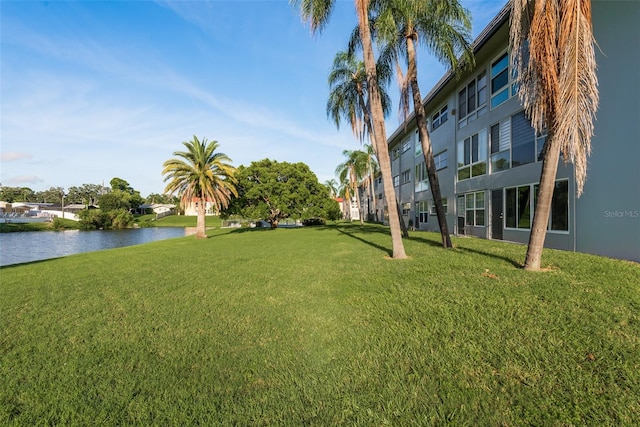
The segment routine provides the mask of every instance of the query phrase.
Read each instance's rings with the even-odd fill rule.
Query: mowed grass
[[[640,268],[637,264],[581,254],[544,250],[544,273],[527,273],[517,266],[524,258],[525,246],[468,238],[453,239],[456,249],[445,251],[438,247],[439,235],[415,232],[405,243],[410,260],[388,260],[391,244],[387,229],[377,225],[339,224],[323,227],[269,230],[210,230],[208,239],[183,238],[0,269],[0,424],[17,425],[448,425],[640,425]]]

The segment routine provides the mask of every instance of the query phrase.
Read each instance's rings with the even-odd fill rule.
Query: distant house
[[[145,213],[149,210],[158,215],[167,215],[174,214],[176,209],[175,205],[171,204],[166,204],[153,203],[149,204],[143,204],[138,207],[138,211],[141,213]]]
[[[184,216],[197,216],[197,212],[198,206],[201,201],[200,198],[193,198],[184,208]],[[219,213],[216,208],[214,202],[211,200],[205,200],[205,216],[213,216]]]

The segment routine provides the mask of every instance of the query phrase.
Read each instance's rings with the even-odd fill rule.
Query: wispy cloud
[[[0,161],[7,162],[11,162],[15,161],[32,159],[33,157],[32,153],[13,151],[7,151],[9,152],[4,152],[0,154]]]
[[[8,185],[32,185],[39,184],[44,182],[44,180],[37,176],[33,175],[27,176],[19,176],[11,177],[6,180]]]

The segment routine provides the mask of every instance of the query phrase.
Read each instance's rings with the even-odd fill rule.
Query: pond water
[[[154,227],[137,229],[82,231],[76,230],[20,232],[0,233],[0,266],[22,263],[53,258],[75,254],[100,250],[134,245],[194,234],[196,229],[192,227],[185,228],[179,227]]]

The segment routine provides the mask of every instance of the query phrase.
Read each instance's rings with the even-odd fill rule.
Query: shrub
[[[321,218],[311,218],[307,219],[304,219],[302,222],[303,226],[312,226],[325,225],[325,220]]]

